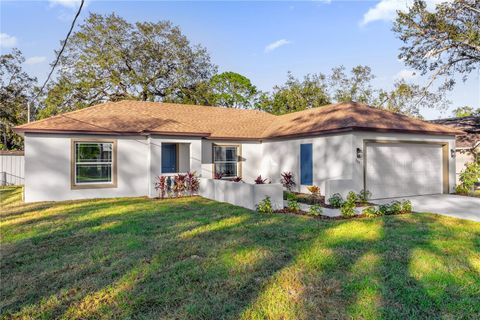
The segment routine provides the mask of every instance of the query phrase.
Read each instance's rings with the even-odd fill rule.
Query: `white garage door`
[[[441,145],[428,144],[415,144],[401,143],[397,144],[375,143],[368,143],[366,149],[366,189],[371,192],[373,199],[406,196],[442,193],[442,149]]]

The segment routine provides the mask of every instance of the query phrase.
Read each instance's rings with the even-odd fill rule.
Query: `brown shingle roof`
[[[132,134],[151,133],[177,135],[192,135],[220,139],[261,139],[360,129],[365,130],[397,131],[420,132],[438,134],[462,134],[459,130],[410,118],[405,116],[374,108],[357,103],[348,103],[336,104],[278,116],[254,110],[226,109],[228,108],[124,100],[124,101],[106,103],[22,125],[15,128],[16,132],[75,132],[115,134]]]
[[[457,136],[456,141],[456,148],[473,148],[480,143],[480,116],[468,116],[470,117],[453,118],[433,120],[429,121],[433,123],[451,127],[466,132],[466,134],[462,136]]]

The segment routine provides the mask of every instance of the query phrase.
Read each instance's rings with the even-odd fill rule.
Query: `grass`
[[[414,318],[476,319],[480,313],[480,224],[431,214],[414,214],[348,221],[323,221],[300,216],[276,215],[263,215],[241,208],[200,198],[186,198],[170,200],[156,200],[133,198],[26,204],[20,203],[21,191],[17,188],[0,189],[1,203],[0,318],[47,319],[55,318],[84,319],[132,318],[139,319],[296,319],[329,318],[399,319]]]

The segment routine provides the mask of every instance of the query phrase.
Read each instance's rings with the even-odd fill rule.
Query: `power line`
[[[68,40],[72,32],[75,25],[76,21],[80,14],[84,4],[84,0],[81,0],[81,2],[76,14],[73,20],[69,30],[63,42],[61,50],[58,53],[54,63],[45,81],[42,86],[38,92],[32,99],[32,104],[34,100],[38,98],[38,97],[43,91],[51,77],[56,67],[65,48]],[[28,107],[28,122],[30,122],[30,110],[31,104],[29,104]]]

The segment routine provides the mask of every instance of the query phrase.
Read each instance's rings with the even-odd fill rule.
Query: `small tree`
[[[473,162],[466,164],[465,169],[461,172],[459,177],[460,183],[455,190],[459,193],[463,193],[467,194],[473,191],[476,183],[480,183],[480,157]]]

